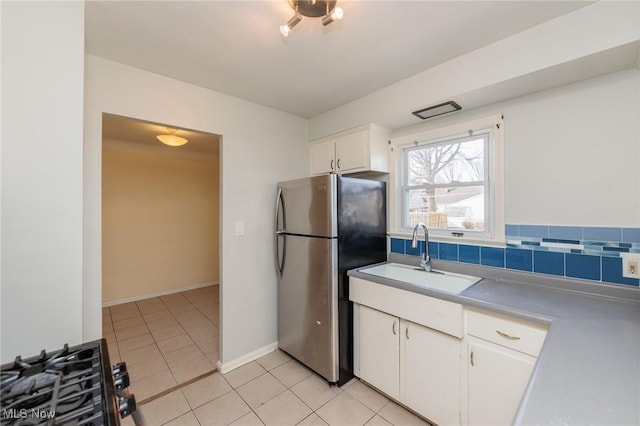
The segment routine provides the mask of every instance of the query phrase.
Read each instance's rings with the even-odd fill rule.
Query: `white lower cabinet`
[[[400,362],[399,323],[398,318],[365,306],[359,306],[359,315],[357,319],[359,323],[359,372],[361,378],[394,399],[399,399],[399,368]]]
[[[363,305],[356,305],[356,374],[363,380],[438,425],[460,425],[460,367],[461,345],[460,339],[371,308]]]
[[[479,340],[470,340],[468,344],[469,352],[469,362],[467,383],[468,413],[468,424],[482,426],[504,426],[511,425],[531,375],[536,359],[535,357]]]
[[[466,396],[466,423],[473,426],[504,426],[512,424],[529,381],[537,358],[546,336],[546,326],[523,321],[496,314],[468,309],[467,314],[467,329]]]
[[[404,363],[401,362],[401,376],[404,380],[404,404],[431,421],[443,426],[460,424],[460,370],[461,342],[458,338],[406,321],[401,321],[402,330],[401,341],[404,345],[404,351],[401,343],[401,350],[404,354]]]
[[[547,332],[547,326],[494,313],[464,307],[456,303],[352,277],[350,281],[350,298],[354,303],[354,370],[356,376],[437,425],[505,426],[512,424],[529,381]]]

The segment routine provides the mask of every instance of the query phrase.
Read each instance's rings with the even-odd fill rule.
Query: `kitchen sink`
[[[360,272],[376,276],[403,282],[419,287],[433,289],[453,293],[459,293],[482,279],[479,277],[471,276],[441,271],[437,271],[427,272],[418,267],[409,265],[394,263],[387,263],[367,268],[360,269]]]

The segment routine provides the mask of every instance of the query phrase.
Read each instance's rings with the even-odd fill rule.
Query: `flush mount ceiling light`
[[[164,134],[156,136],[158,140],[166,145],[176,147],[186,144],[188,140],[182,137],[174,135],[178,129],[167,129],[168,134]]]
[[[322,17],[322,25],[326,26],[336,20],[341,20],[343,17],[343,12],[342,8],[336,6],[337,0],[288,0],[289,5],[294,9],[295,13],[293,17],[284,25],[280,26],[280,30],[283,36],[287,37],[289,34],[291,29],[297,25],[302,19],[302,17]]]
[[[429,107],[416,111],[412,112],[412,114],[422,119],[426,119],[456,111],[461,110],[461,106],[459,106],[455,101],[449,101],[444,103]]]

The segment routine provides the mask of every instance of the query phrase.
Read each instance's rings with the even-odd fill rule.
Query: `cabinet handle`
[[[474,354],[473,349],[470,354],[470,360],[471,366],[472,366],[476,365],[474,363]]]
[[[392,327],[393,335],[394,335],[398,334],[396,332],[396,323],[394,320]]]
[[[507,333],[503,332],[499,330],[496,330],[496,333],[503,337],[504,337],[511,340],[518,340],[522,339],[518,336],[516,335],[511,335]]]
[[[337,168],[339,171],[340,167],[340,159],[337,159]]]
[[[333,165],[334,161],[332,158],[330,165],[330,169],[333,170],[334,170],[334,169]]]
[[[409,340],[409,327],[407,326],[405,330],[405,335],[407,340]]]

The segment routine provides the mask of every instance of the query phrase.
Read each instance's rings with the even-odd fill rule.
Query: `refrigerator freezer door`
[[[279,235],[283,233],[290,234],[329,237],[335,237],[337,233],[336,214],[336,175],[325,175],[278,183],[278,197],[276,209],[276,231]]]
[[[337,239],[319,238],[291,235],[283,235],[282,240],[286,253],[282,266],[282,274],[278,282],[278,329],[279,347],[324,377],[330,382],[336,382],[338,378],[338,343],[337,338],[338,328],[336,268],[337,270]]]
[[[340,378],[337,384],[342,385],[353,377],[353,305],[349,300],[349,283],[346,271],[370,264],[382,262],[387,260],[386,238],[386,186],[384,182],[343,177],[339,177],[337,186],[338,240],[338,297]]]

